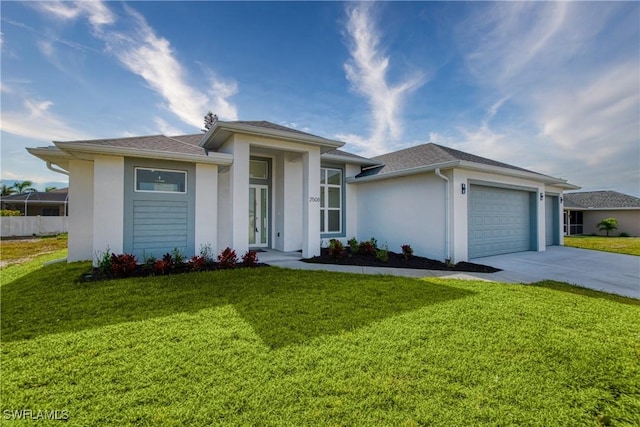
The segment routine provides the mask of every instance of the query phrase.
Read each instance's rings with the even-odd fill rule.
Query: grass
[[[33,258],[39,255],[56,252],[67,248],[67,234],[62,234],[55,236],[51,236],[36,238],[9,240],[2,240],[0,244],[0,260],[4,266],[15,264],[22,263],[26,260]]]
[[[610,252],[639,256],[640,256],[640,237],[613,237],[591,236],[566,236],[564,239],[565,246]]]
[[[66,410],[69,425],[400,425],[595,425],[599,424],[634,425],[640,424],[640,347],[640,301],[550,282],[529,286],[455,280],[428,280],[265,268],[85,283],[74,281],[90,267],[87,263],[48,265],[2,286],[2,410]]]

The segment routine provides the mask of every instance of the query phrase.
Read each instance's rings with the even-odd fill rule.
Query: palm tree
[[[50,186],[45,188],[45,192],[52,192],[57,190],[57,187],[53,186]]]
[[[34,192],[37,190],[36,189],[32,187],[33,183],[33,182],[29,180],[26,180],[22,182],[15,182],[13,187],[17,190],[18,194],[22,194],[27,193]]]
[[[613,218],[605,218],[600,222],[596,225],[598,226],[600,231],[604,231],[606,232],[606,236],[609,237],[609,232],[614,230],[617,229],[618,223],[617,219]]]
[[[14,186],[7,186],[6,184],[2,184],[1,189],[1,196],[8,196],[13,194],[16,193],[16,188],[15,190]]]

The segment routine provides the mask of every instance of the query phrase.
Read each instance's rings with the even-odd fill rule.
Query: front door
[[[269,228],[268,224],[268,214],[269,210],[268,203],[268,185],[250,185],[249,192],[249,243],[250,247],[268,247],[268,232]]]

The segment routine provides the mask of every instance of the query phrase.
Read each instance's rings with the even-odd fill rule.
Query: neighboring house
[[[7,196],[2,196],[0,199],[1,209],[14,210],[20,211],[22,216],[64,216],[68,215],[68,188],[46,192],[38,192],[38,191],[20,194],[15,194]]]
[[[586,192],[565,193],[564,198],[564,231],[566,235],[587,235],[596,234],[605,235],[605,232],[600,232],[597,224],[606,218],[614,217],[618,222],[617,233],[624,232],[632,236],[640,236],[640,198],[613,191],[594,191]]]
[[[373,237],[396,252],[402,244],[410,244],[418,255],[457,262],[490,255],[527,250],[544,251],[547,245],[562,245],[562,191],[579,188],[559,179],[434,144],[426,144],[370,159],[339,150],[343,143],[263,121],[214,121],[206,134],[167,137],[162,135],[85,141],[54,142],[55,146],[27,149],[33,155],[68,172],[70,192],[75,204],[69,220],[69,261],[90,259],[107,249],[115,253],[133,253],[141,259],[147,256],[158,257],[176,247],[189,256],[198,252],[203,245],[210,245],[214,253],[230,246],[241,254],[250,248],[270,248],[281,251],[301,251],[304,258],[319,254],[321,246],[331,238],[364,240]]]

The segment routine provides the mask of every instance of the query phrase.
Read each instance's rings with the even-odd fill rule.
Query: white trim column
[[[236,252],[241,257],[249,248],[249,237],[248,233],[249,221],[249,182],[250,147],[248,143],[239,140],[240,138],[236,137],[232,144],[232,151],[234,159],[231,167],[230,178],[231,194],[232,216],[232,247]],[[221,251],[225,248],[219,248]]]
[[[94,198],[93,194],[94,176],[93,162],[81,160],[69,160],[69,200],[75,200],[68,212],[68,254],[67,258],[68,262],[91,260],[94,258],[93,247],[93,224]]]
[[[93,254],[103,252],[107,249],[116,254],[123,254],[124,232],[124,158],[116,156],[95,156],[94,161],[93,192]]]
[[[308,258],[319,255],[321,242],[320,234],[320,147],[314,147],[310,151],[303,154],[303,242],[302,253],[303,257]]]
[[[213,254],[217,254],[218,224],[217,198],[218,194],[218,165],[196,163],[195,182],[195,246],[194,250],[195,254],[199,254],[202,247],[210,244]]]

